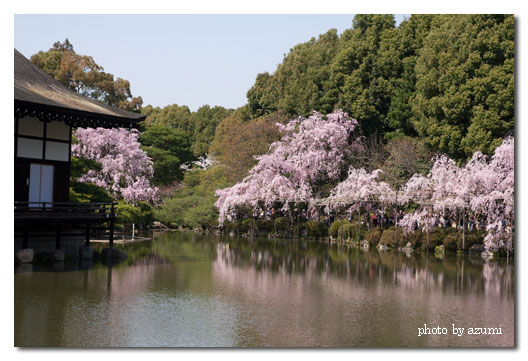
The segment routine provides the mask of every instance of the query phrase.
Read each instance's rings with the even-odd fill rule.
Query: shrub
[[[268,233],[272,232],[273,230],[273,221],[265,219],[258,219],[256,222],[256,226],[259,232]]]
[[[129,225],[133,223],[137,224],[141,222],[143,217],[140,207],[125,203],[123,201],[118,204],[117,211],[118,216],[116,223],[125,225]]]
[[[331,224],[329,232],[332,237],[337,238],[339,234],[340,228],[343,224],[348,223],[348,222],[341,220],[336,220]]]
[[[406,243],[409,242],[411,243],[411,247],[415,249],[421,247],[423,235],[421,231],[419,230],[415,230],[417,231],[406,233],[404,236],[402,244],[402,247],[405,247]]]
[[[384,230],[379,241],[379,243],[389,246],[393,246],[392,247],[396,246],[395,241],[395,231],[397,236],[399,245],[400,244],[401,246],[404,241],[403,236],[403,232],[401,228],[393,226],[392,226],[385,230]]]
[[[247,233],[252,229],[253,225],[253,219],[249,218],[248,219],[244,219],[240,221],[240,225],[239,232],[242,233]]]
[[[224,228],[224,232],[227,233],[234,232],[235,234],[242,233],[243,233],[242,227],[243,229],[242,221],[240,220],[234,220],[230,222],[224,222],[223,226]]]
[[[365,240],[369,242],[370,245],[375,246],[378,244],[381,238],[383,232],[382,230],[378,228],[376,228],[369,230],[365,235]]]
[[[465,235],[465,243],[464,241],[465,250],[469,249],[469,248],[475,244],[483,244],[484,242],[484,238],[486,234],[484,231],[470,231],[472,232],[467,232]],[[458,248],[462,250],[462,237],[461,235],[458,241]]]
[[[239,228],[239,222],[238,220],[234,220],[234,221],[224,223],[224,227],[227,234],[228,233],[232,232],[237,233]]]
[[[310,237],[318,238],[322,237],[326,237],[328,233],[328,228],[323,222],[313,221],[307,221],[306,224],[307,231],[307,235]]]
[[[459,234],[455,232],[456,233],[450,232],[446,232],[448,233],[443,233],[445,234],[442,240],[442,244],[444,245],[445,249],[445,250],[452,251],[456,251],[459,247],[459,243],[461,246],[461,234],[459,237]]]
[[[434,250],[436,246],[442,245],[443,240],[446,234],[447,227],[446,229],[437,228],[429,232],[429,250]],[[428,249],[427,248],[427,234],[426,232],[422,232],[422,241],[421,248],[424,250]],[[450,232],[448,229],[447,234],[451,234],[451,230]]]
[[[296,235],[303,236],[303,233],[306,229],[306,222],[298,222],[300,223],[296,223],[292,228],[293,235],[298,236]]]
[[[232,227],[232,226],[231,222],[226,221],[222,224],[221,228],[222,226],[222,231],[225,233],[229,233],[231,231]]]
[[[348,222],[344,222],[340,228],[339,229],[338,233],[338,237],[343,240],[346,240],[357,241],[358,236],[357,231],[358,233],[358,226],[357,222],[353,223]],[[360,240],[364,240],[368,229],[366,225],[361,225],[360,230]]]
[[[357,237],[357,226],[351,223],[345,222],[344,222],[340,228],[338,234],[339,238],[342,240],[353,240],[356,235]]]
[[[275,230],[278,231],[289,231],[290,229],[290,220],[286,217],[279,217],[275,219]]]

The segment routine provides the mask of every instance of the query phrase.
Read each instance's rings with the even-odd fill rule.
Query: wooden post
[[[426,221],[426,244],[427,254],[429,251],[429,220],[430,214],[429,212],[430,208],[428,208],[427,216]]]
[[[462,250],[464,253],[465,249],[465,212],[463,212],[462,217]]]
[[[395,233],[394,232],[395,238],[395,245],[396,249],[398,249],[399,243],[398,244],[397,231],[397,226],[398,212],[398,208],[396,203],[394,217]]]
[[[133,221],[132,224],[132,240],[136,239],[135,238],[135,221]],[[133,207],[135,208],[135,200],[133,203]]]
[[[510,225],[509,240],[513,249],[514,243],[513,245],[514,239],[514,235],[513,237],[514,229],[514,217],[513,219],[510,215],[509,220],[510,218]],[[509,264],[509,255],[510,251],[508,247],[506,251],[507,255],[507,264]]]
[[[296,215],[297,221],[296,234],[298,240],[299,238],[299,230],[300,212],[299,213],[300,207],[300,203],[297,208]]]
[[[399,217],[398,212],[398,191],[396,191],[395,208],[396,212],[395,213],[394,219],[395,231],[395,235],[397,243],[397,247],[399,247],[399,239],[397,239],[398,220]]]
[[[253,209],[251,216],[252,220],[251,233],[251,238],[255,237],[254,236],[255,230],[255,219],[256,209],[254,206]]]
[[[23,243],[22,248],[25,249],[29,248],[29,241],[28,243],[29,234],[28,236],[29,230],[27,224],[23,224]]]
[[[359,202],[358,211],[358,247],[360,244],[360,234],[361,218],[361,212],[360,210],[361,206],[361,202]]]
[[[86,224],[85,235],[85,245],[88,246],[90,245],[90,224],[88,223]]]
[[[367,231],[371,230],[370,229],[370,223],[371,219],[370,215],[370,211],[367,211],[366,216],[366,221]]]
[[[331,213],[330,209],[328,209],[328,213],[326,217],[327,217],[328,223],[328,236],[329,246],[331,243],[331,238],[332,236],[330,231],[331,227],[331,218],[330,213]]]
[[[56,226],[56,250],[60,250],[61,246],[61,233],[60,224],[57,223]]]
[[[109,228],[110,232],[109,237],[109,248],[113,248],[114,238],[114,219],[112,218],[109,222]]]

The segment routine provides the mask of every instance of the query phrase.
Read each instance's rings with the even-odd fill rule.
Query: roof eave
[[[28,116],[38,118],[39,120],[47,122],[56,120],[64,122],[72,127],[93,128],[137,128],[139,122],[143,121],[147,116],[139,114],[137,118],[130,118],[90,112],[55,106],[19,100],[15,99],[15,116],[20,117]]]

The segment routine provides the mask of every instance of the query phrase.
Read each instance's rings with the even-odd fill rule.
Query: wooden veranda
[[[89,245],[92,235],[108,233],[109,239],[109,247],[112,248],[114,240],[114,226],[117,215],[116,203],[85,203],[63,202],[21,202],[17,201],[14,208],[15,233],[21,233],[23,242],[23,248],[29,248],[29,241],[31,237],[55,237],[56,243],[56,250],[60,250],[61,246],[61,238],[68,236],[84,236],[86,245]]]

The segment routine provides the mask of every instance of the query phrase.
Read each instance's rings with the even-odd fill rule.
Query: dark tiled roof
[[[32,63],[15,49],[14,54],[14,88],[15,112],[18,116],[29,115],[38,117],[42,120],[62,120],[73,126],[90,127],[100,126],[105,127],[132,127],[136,123],[144,119],[144,115],[127,111],[113,107],[83,96],[66,87]]]

